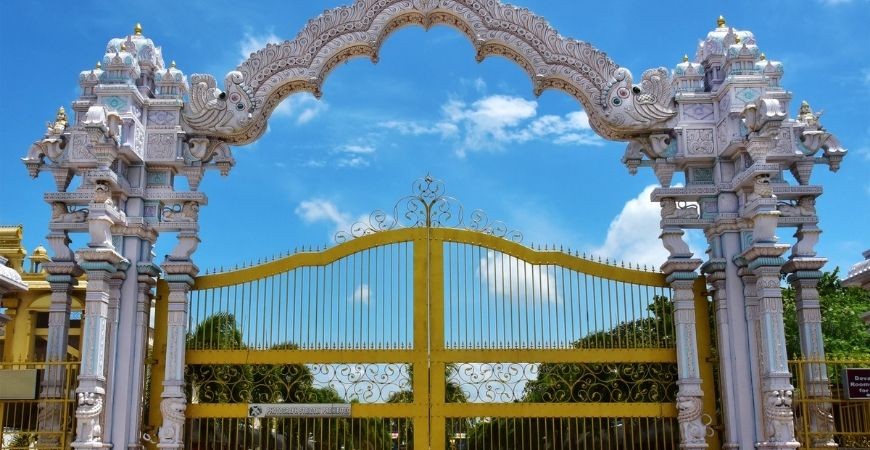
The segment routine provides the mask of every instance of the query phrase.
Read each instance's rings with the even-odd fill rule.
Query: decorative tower
[[[143,34],[141,25],[137,24],[131,35],[110,40],[100,63],[80,74],[81,97],[73,102],[71,117],[61,107],[54,121],[49,123],[44,137],[34,143],[23,161],[32,177],[49,171],[55,180],[57,191],[44,195],[52,210],[48,239],[53,252],[50,262],[43,263],[53,290],[49,342],[62,342],[54,337],[67,334],[69,321],[69,291],[76,275],[87,271],[88,279],[82,341],[82,363],[77,392],[75,448],[139,448],[141,444],[141,400],[143,391],[147,328],[153,287],[161,269],[154,262],[152,248],[161,232],[178,233],[179,243],[168,259],[174,277],[180,264],[185,277],[197,274],[190,258],[198,241],[198,209],[207,203],[206,195],[197,190],[205,170],[216,167],[224,175],[235,164],[228,145],[189,133],[181,116],[189,87],[186,76],[173,64],[165,66],[161,49]],[[88,233],[90,238],[86,248],[69,249],[69,233]],[[169,396],[183,400],[180,384],[174,381],[166,388]],[[175,190],[177,176],[186,176],[190,191]],[[76,176],[82,180],[75,192],[67,189]],[[179,302],[182,312],[186,309],[185,299],[176,296],[169,300]],[[173,436],[171,446],[180,446],[180,436]],[[61,354],[49,349],[48,359],[57,358]],[[183,359],[183,349],[171,356]]]
[[[725,427],[724,448],[797,448],[791,407],[792,393],[784,339],[780,277],[783,272],[797,289],[802,355],[816,359],[825,357],[819,336],[818,296],[815,286],[825,259],[816,257],[814,247],[820,232],[814,204],[823,189],[808,183],[814,166],[821,164],[836,172],[845,152],[833,135],[826,131],[805,102],[796,118],[788,118],[791,94],[780,86],[784,67],[760,52],[753,33],[729,27],[721,15],[715,27],[699,45],[693,62],[686,58],[673,69],[674,102],[679,114],[674,118],[672,131],[631,140],[623,160],[632,173],[642,166],[652,167],[661,185],[650,197],[662,205],[662,241],[672,255],[663,268],[674,281],[688,277],[695,266],[681,235],[686,228],[703,230],[707,238],[709,260],[701,266],[713,291],[719,344],[721,394]],[[819,437],[813,445],[833,445],[829,435],[831,423],[823,411],[809,422]],[[825,367],[817,367],[805,375],[815,386],[812,396],[829,397]],[[778,228],[797,228],[795,245],[782,244],[775,232]],[[685,173],[686,186],[671,187],[671,177],[676,170]],[[682,286],[674,284],[674,297],[680,299]],[[783,173],[792,173],[796,182],[788,182]],[[683,435],[684,446],[692,440]],[[782,257],[791,248],[788,260]]]

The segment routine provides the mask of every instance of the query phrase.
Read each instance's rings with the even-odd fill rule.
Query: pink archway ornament
[[[322,83],[334,68],[351,58],[365,56],[376,62],[382,41],[404,26],[448,25],[466,35],[476,50],[478,60],[494,54],[515,61],[531,77],[536,95],[553,88],[575,97],[587,112],[592,129],[604,138],[629,142],[622,160],[631,174],[641,167],[651,167],[661,185],[650,197],[661,205],[660,237],[670,256],[661,267],[671,284],[675,315],[679,392],[677,403],[682,448],[706,448],[710,427],[701,413],[702,392],[695,335],[693,297],[698,268],[705,275],[716,306],[723,438],[725,448],[791,449],[797,446],[791,405],[793,392],[784,341],[780,277],[784,273],[796,289],[802,356],[820,361],[824,358],[816,284],[826,260],[817,256],[814,248],[821,232],[814,205],[823,188],[809,183],[814,166],[822,164],[836,172],[846,152],[805,101],[793,119],[788,114],[792,94],[780,86],[784,66],[761,53],[753,33],[728,27],[721,16],[691,58],[687,56],[672,69],[647,69],[636,84],[632,74],[588,43],[560,36],[541,16],[494,0],[360,0],[352,5],[331,10],[307,23],[295,39],[260,49],[227,75],[221,88],[210,74],[186,76],[174,63],[166,65],[160,48],[137,27],[131,35],[110,40],[98,65],[80,73],[81,96],[72,104],[72,118],[62,109],[22,160],[32,177],[50,171],[58,191],[44,194],[52,209],[48,239],[55,255],[46,267],[53,292],[48,342],[63,343],[68,330],[69,288],[82,271],[88,272],[82,370],[78,388],[76,448],[123,447],[140,442],[139,408],[107,409],[110,405],[138,405],[141,401],[147,313],[157,276],[162,273],[169,286],[169,326],[161,409],[163,424],[157,434],[160,448],[181,449],[186,401],[183,384],[187,294],[199,269],[191,260],[199,242],[198,212],[208,199],[198,188],[206,170],[215,169],[226,176],[235,164],[230,147],[250,143],[262,136],[274,107],[291,94],[304,91],[320,96]],[[815,407],[807,420],[815,447],[833,445],[827,371],[822,367],[805,375]],[[683,239],[685,229],[703,229],[709,245],[706,262],[696,257]],[[151,249],[161,232],[177,232],[178,244],[158,267]],[[69,233],[89,233],[91,241],[82,249],[70,249]],[[778,228],[796,228],[794,245],[783,244],[775,234]],[[48,361],[66,356],[65,344],[47,348]],[[685,186],[671,187],[673,174],[684,172]],[[176,191],[177,176],[187,177],[189,190]],[[67,191],[74,177],[83,179],[74,192]],[[105,304],[119,308],[112,319]],[[796,184],[782,177],[785,171],[793,174]]]

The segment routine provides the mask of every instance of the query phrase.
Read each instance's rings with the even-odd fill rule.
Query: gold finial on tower
[[[95,65],[95,69],[101,69],[101,62],[99,61],[97,61]]]
[[[122,51],[126,51],[126,46],[125,42],[121,42],[119,46],[119,50]]]
[[[173,59],[170,64],[170,68],[176,68],[176,63]]]
[[[741,40],[740,36],[735,34],[735,43],[739,44],[741,41]]]
[[[762,52],[759,57],[760,60],[762,61],[766,60],[766,56],[765,53]]]
[[[726,23],[725,18],[721,15],[720,15],[717,20],[717,26],[720,28],[725,27]]]
[[[682,62],[688,62],[689,60],[689,58],[687,54],[683,54],[685,55],[682,58]]]
[[[134,27],[134,35],[139,36],[143,35],[142,34],[142,28],[141,24],[137,22]]]

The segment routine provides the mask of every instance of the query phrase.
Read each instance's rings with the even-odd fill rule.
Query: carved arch
[[[542,18],[525,9],[489,0],[359,0],[352,5],[329,10],[307,23],[295,39],[278,44],[271,44],[254,53],[235,70],[226,75],[224,90],[218,89],[212,75],[192,75],[191,80],[191,96],[183,111],[186,128],[193,134],[213,137],[235,145],[250,143],[262,135],[271,112],[284,99],[295,92],[308,91],[320,97],[322,82],[336,66],[352,58],[365,56],[376,62],[381,44],[394,32],[407,26],[422,26],[427,29],[438,24],[450,26],[467,36],[476,50],[478,61],[492,55],[503,56],[517,63],[532,79],[536,96],[548,89],[561,90],[576,98],[588,113],[590,124],[597,133],[608,139],[625,140],[669,128],[667,122],[675,116],[669,73],[664,67],[645,71],[641,83],[634,86],[631,72],[619,66],[604,53],[585,42],[563,37]]]

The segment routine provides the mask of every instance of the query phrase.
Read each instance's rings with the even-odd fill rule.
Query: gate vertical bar
[[[428,246],[428,234],[421,237],[416,237],[413,242],[413,324],[413,376],[412,387],[415,410],[413,419],[414,441],[414,450],[428,450],[430,433],[429,414],[429,367],[428,346],[429,336],[428,309],[429,293],[427,287],[429,257]]]
[[[438,405],[446,402],[446,368],[445,361],[431,362],[431,352],[444,350],[444,245],[442,240],[433,240],[429,233],[427,243],[429,256],[428,267],[428,292],[430,312],[429,317],[429,324],[430,386],[430,434],[429,449],[434,450],[444,450],[446,443],[446,430],[445,417],[441,415],[433,415],[431,409],[433,404]]]

